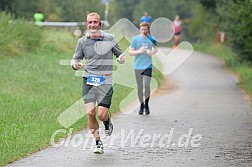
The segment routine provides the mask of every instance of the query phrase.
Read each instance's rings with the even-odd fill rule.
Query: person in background
[[[36,25],[38,25],[42,26],[41,23],[42,22],[44,21],[44,14],[39,10],[35,13],[34,13],[33,17]]]
[[[176,14],[175,19],[173,22],[175,31],[174,38],[174,43],[173,48],[175,48],[179,45],[181,36],[182,26],[182,20],[181,22],[180,17],[181,16],[177,15]]]
[[[151,22],[152,17],[147,13],[149,12],[144,12],[144,14],[140,19],[140,23],[145,22],[147,22],[149,25]]]
[[[138,95],[140,106],[139,115],[143,115],[144,110],[146,115],[150,114],[149,106],[150,92],[150,83],[152,75],[152,57],[158,50],[157,46],[156,45],[156,40],[149,33],[149,25],[147,22],[143,22],[141,23],[140,24],[140,34],[136,36],[133,38],[130,46],[129,53],[130,55],[135,56],[134,65],[136,81],[137,81]],[[143,82],[144,84],[145,91],[145,95],[143,98]]]

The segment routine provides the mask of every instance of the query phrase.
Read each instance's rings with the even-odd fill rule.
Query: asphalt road
[[[151,97],[150,104],[151,115],[138,115],[138,108],[130,114],[125,114],[121,113],[113,116],[114,132],[110,138],[106,138],[103,134],[103,124],[101,128],[104,144],[104,154],[98,155],[92,153],[91,138],[87,128],[81,131],[65,141],[65,147],[60,145],[42,150],[30,156],[8,165],[9,166],[27,167],[46,166],[60,166],[64,167],[71,166],[136,166],[160,166],[183,167],[187,166],[200,167],[206,166],[217,167],[252,167],[252,113],[248,99],[241,89],[237,85],[237,77],[225,69],[221,60],[212,56],[194,52],[176,71],[166,77],[162,87]],[[167,62],[165,56],[159,58],[166,68]]]

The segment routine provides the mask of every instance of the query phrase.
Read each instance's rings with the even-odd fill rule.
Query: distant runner
[[[40,23],[44,21],[44,15],[40,10],[38,11],[35,13],[34,13],[33,17],[36,25],[41,25],[42,26]]]
[[[140,108],[139,113],[141,115],[145,112],[146,115],[150,114],[149,104],[150,94],[150,83],[152,75],[152,57],[158,50],[157,46],[156,45],[156,40],[150,35],[149,34],[149,24],[145,22],[144,22],[140,24],[140,34],[134,37],[131,43],[130,49],[129,50],[129,54],[135,56],[134,67],[138,90],[138,96],[140,104]],[[143,96],[143,88],[146,88],[145,89],[145,96]],[[144,87],[143,86],[144,83]]]
[[[175,30],[174,39],[174,43],[173,48],[175,48],[179,45],[181,36],[182,26],[182,20],[181,22],[180,17],[181,16],[177,15],[176,14],[175,19],[173,22]]]
[[[147,13],[149,12],[144,12],[144,14],[140,19],[140,23],[145,22],[149,23],[150,25],[152,17]]]

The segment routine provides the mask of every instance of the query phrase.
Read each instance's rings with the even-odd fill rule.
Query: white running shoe
[[[96,143],[94,150],[92,151],[97,154],[103,154],[103,143],[100,141],[99,140],[97,145]]]

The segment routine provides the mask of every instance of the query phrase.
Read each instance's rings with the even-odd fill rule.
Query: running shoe
[[[148,115],[150,114],[150,111],[148,106],[145,106],[145,114]]]
[[[144,110],[145,106],[144,103],[141,103],[140,106],[139,115],[143,115]]]
[[[103,152],[103,144],[100,140],[98,141],[97,141],[94,149],[93,152],[97,154],[102,154]]]
[[[105,127],[105,134],[106,136],[110,136],[112,134],[113,130],[113,125],[111,121],[111,116],[109,112],[108,116],[109,114],[108,120],[103,122]]]
[[[140,108],[139,113],[139,115],[142,115],[144,111],[144,109],[142,108]]]

